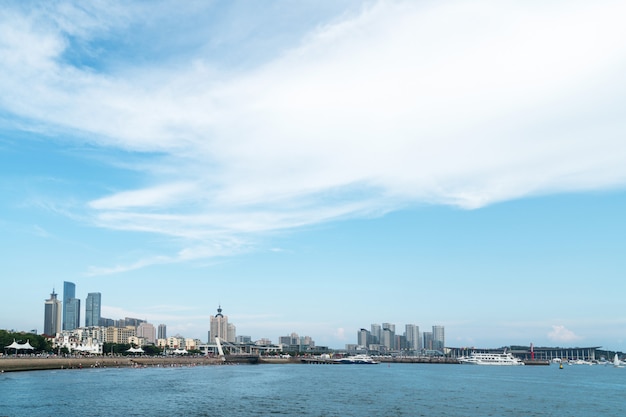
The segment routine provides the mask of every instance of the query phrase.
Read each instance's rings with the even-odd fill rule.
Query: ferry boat
[[[519,365],[524,365],[524,362],[520,359],[513,356],[512,354],[506,352],[500,353],[478,353],[474,352],[468,357],[462,357],[457,360],[462,364],[483,365],[512,366]]]
[[[371,356],[363,354],[357,354],[359,355],[349,356],[340,359],[336,359],[336,362],[340,364],[378,364],[378,361],[373,360]]]

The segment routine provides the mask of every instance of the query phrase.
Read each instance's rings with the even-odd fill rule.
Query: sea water
[[[117,368],[0,373],[0,416],[271,416],[509,416],[626,416],[626,369],[600,365],[550,366],[485,366],[426,364],[383,364],[376,365],[234,365],[169,368]]]

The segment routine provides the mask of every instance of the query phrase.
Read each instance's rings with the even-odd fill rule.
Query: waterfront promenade
[[[155,356],[133,357],[127,356],[113,357],[102,356],[98,357],[6,357],[0,358],[0,372],[65,369],[73,369],[107,367],[119,367],[168,366],[196,366],[221,364],[225,362],[217,358],[201,356],[183,357],[163,357]]]
[[[240,356],[228,356],[225,360],[219,357],[193,356],[182,357],[178,356],[128,356],[68,357],[0,357],[0,372],[65,369],[74,369],[104,367],[146,367],[163,366],[168,367],[217,365],[238,363],[281,364],[293,363],[314,364],[336,364],[334,360],[309,357],[300,358],[296,357],[288,358]],[[398,358],[384,357],[375,359],[383,363],[459,364],[458,360],[454,358],[434,357],[406,357]],[[549,361],[530,361],[526,360],[525,365],[549,365]]]

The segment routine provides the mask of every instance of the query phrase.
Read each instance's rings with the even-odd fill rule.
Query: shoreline
[[[102,356],[100,357],[67,358],[51,357],[19,358],[0,358],[0,373],[10,372],[46,370],[71,369],[100,368],[117,368],[159,366],[202,366],[223,364],[224,362],[218,358],[199,356],[201,357],[110,357]]]

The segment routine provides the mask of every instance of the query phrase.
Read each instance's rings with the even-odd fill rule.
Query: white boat
[[[617,353],[616,353],[614,357],[613,363],[614,367],[618,368],[622,368],[623,367],[622,363],[619,359]]]
[[[510,366],[520,365],[524,365],[524,362],[520,359],[513,356],[513,354],[505,352],[501,353],[478,353],[474,352],[468,357],[462,357],[457,360],[462,364],[483,365]]]
[[[378,364],[379,362],[373,360],[371,356],[363,354],[357,354],[359,355],[349,356],[340,359],[336,359],[336,362],[342,364]]]

